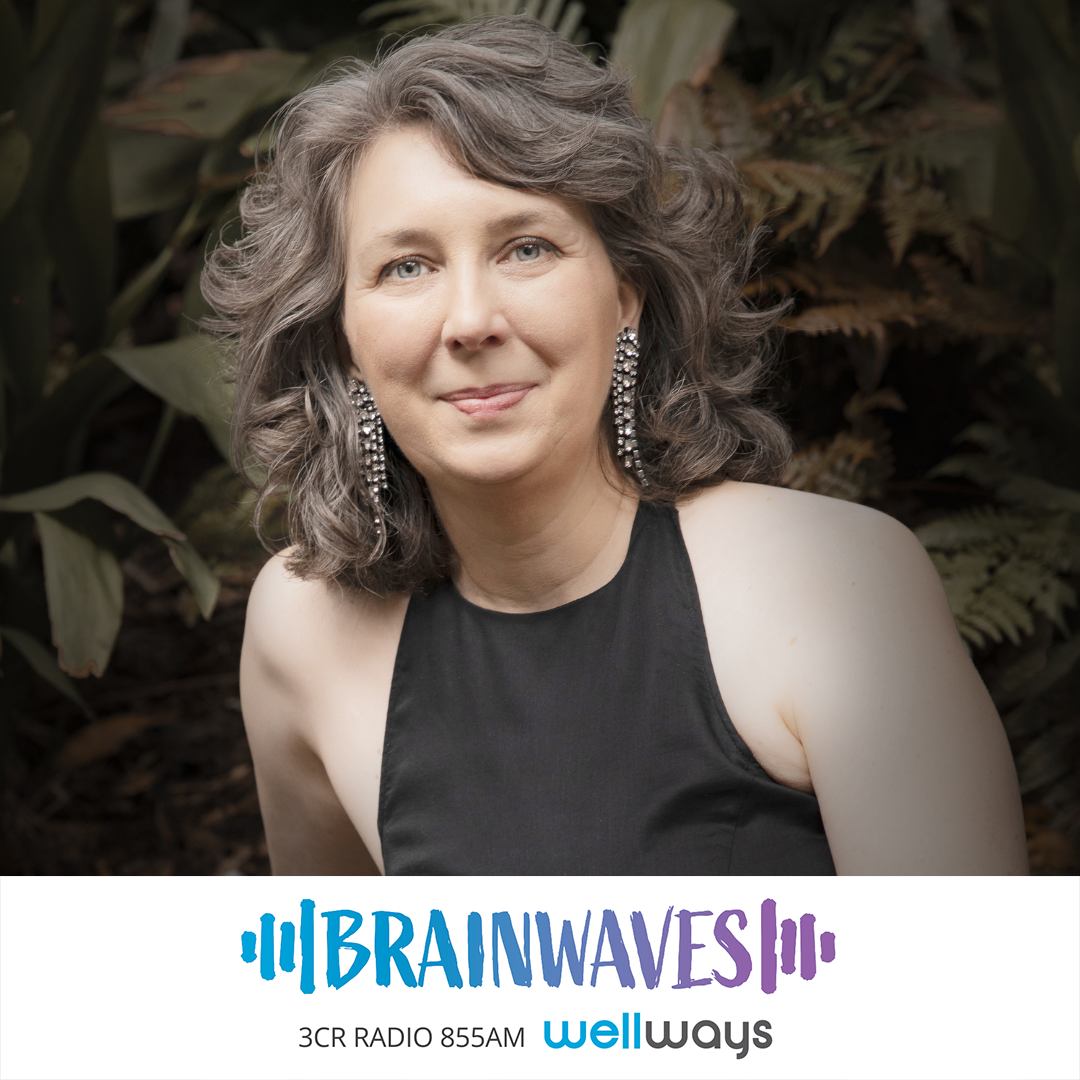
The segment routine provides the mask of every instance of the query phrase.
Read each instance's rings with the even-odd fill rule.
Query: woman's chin
[[[457,489],[507,487],[519,483],[525,484],[532,478],[536,478],[547,471],[544,467],[548,460],[546,456],[536,454],[535,449],[528,453],[520,454],[503,451],[490,451],[455,460],[445,460],[427,474],[428,483],[437,487],[445,486]]]

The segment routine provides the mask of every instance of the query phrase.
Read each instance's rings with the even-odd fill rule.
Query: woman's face
[[[527,477],[552,480],[596,461],[598,424],[609,389],[616,335],[625,326],[637,327],[641,304],[638,292],[617,276],[585,209],[560,199],[519,191],[469,176],[451,163],[422,126],[384,134],[365,154],[355,174],[347,204],[347,270],[342,319],[353,362],[352,373],[366,381],[396,442],[420,473],[439,489],[507,483]]]

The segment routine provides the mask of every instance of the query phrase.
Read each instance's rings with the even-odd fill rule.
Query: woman
[[[739,298],[751,254],[733,171],[716,155],[687,160],[657,149],[629,101],[627,81],[527,19],[492,19],[408,43],[371,68],[357,63],[294,100],[281,123],[274,165],[242,200],[245,239],[213,256],[203,286],[236,348],[238,435],[274,490],[290,492],[290,548],[270,561],[252,592],[241,670],[243,703],[275,873],[1025,873],[1026,863],[1017,782],[1002,726],[957,634],[939,581],[919,543],[896,521],[863,507],[770,486],[789,452],[785,432],[756,402],[775,313],[753,311]]]

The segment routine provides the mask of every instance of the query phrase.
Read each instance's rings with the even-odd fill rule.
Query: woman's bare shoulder
[[[831,635],[824,633],[826,626],[848,635],[854,627],[881,620],[937,629],[943,640],[959,648],[955,627],[941,581],[925,549],[911,531],[892,517],[868,507],[818,495],[755,484],[725,483],[680,508],[680,523],[704,603],[730,604],[744,600],[753,610],[765,612],[781,626],[792,620],[826,646]]]
[[[284,673],[320,669],[337,657],[364,657],[366,644],[373,638],[382,638],[399,621],[407,601],[405,596],[379,597],[347,589],[337,583],[298,576],[289,566],[290,551],[286,550],[270,558],[257,577],[248,602],[244,648],[251,657]]]
[[[680,517],[692,516],[710,524],[728,527],[735,523],[742,527],[766,529],[771,532],[782,526],[804,529],[820,529],[833,535],[854,531],[860,534],[874,531],[907,530],[889,515],[857,503],[777,486],[739,481],[727,481],[719,485],[697,493],[680,506]]]
[[[922,546],[912,532],[891,516],[857,503],[779,487],[730,481],[698,494],[679,508],[683,532],[699,549],[714,551],[716,555],[769,566],[778,576],[839,573],[842,577],[856,565],[866,572],[902,569],[928,571],[935,582],[936,576]]]

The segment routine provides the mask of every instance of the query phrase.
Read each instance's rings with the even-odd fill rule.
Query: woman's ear
[[[337,356],[340,364],[347,374],[362,381],[362,374],[354,361],[349,343],[339,317],[335,317],[332,324],[332,329]]]
[[[637,283],[625,276],[620,275],[618,290],[618,298],[620,306],[620,329],[624,327],[638,328],[644,304],[644,293]]]

